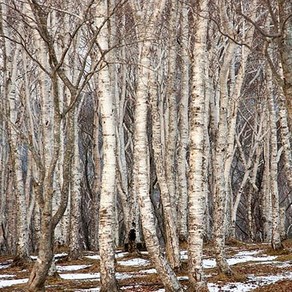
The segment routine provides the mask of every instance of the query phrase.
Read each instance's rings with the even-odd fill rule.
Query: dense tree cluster
[[[218,270],[228,275],[233,274],[225,258],[225,242],[230,239],[269,242],[274,249],[282,249],[282,239],[292,234],[292,214],[291,210],[292,172],[291,134],[292,122],[292,7],[289,0],[204,0],[188,1],[166,0],[63,0],[3,0],[0,5],[1,66],[0,82],[0,254],[15,254],[15,263],[29,262],[31,253],[36,253],[38,258],[33,267],[28,284],[29,291],[43,291],[46,278],[54,267],[54,249],[59,246],[67,247],[70,259],[77,259],[83,250],[100,250],[101,291],[119,291],[115,275],[114,251],[117,246],[127,246],[132,253],[139,247],[146,247],[167,291],[183,291],[175,273],[181,266],[179,248],[180,242],[188,242],[190,292],[207,290],[202,264],[203,242],[213,241]]]

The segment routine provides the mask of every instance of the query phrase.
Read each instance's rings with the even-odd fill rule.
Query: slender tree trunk
[[[169,192],[175,220],[177,223],[177,206],[178,200],[176,185],[176,167],[175,163],[176,159],[177,135],[177,94],[176,83],[177,43],[176,38],[177,40],[178,12],[178,1],[174,0],[171,0],[171,7],[170,14],[169,27],[170,35],[169,33],[168,64],[168,77],[166,91],[166,96],[168,107],[168,126],[166,140],[165,166],[167,182]],[[176,259],[177,262],[180,259]]]
[[[265,138],[264,145],[264,161],[265,161],[263,174],[262,191],[262,206],[263,236],[263,241],[266,242],[271,242],[272,236],[272,206],[271,191],[270,193],[271,188],[270,167],[270,127],[269,118],[266,118],[265,122],[266,126],[265,126],[264,130],[268,132]]]
[[[206,44],[208,24],[208,0],[202,0],[199,7],[198,16],[196,19],[196,30],[194,48],[193,60],[192,64],[193,68],[192,85],[192,97],[190,107],[190,153],[189,208],[189,238],[188,242],[189,262],[189,277],[192,289],[191,291],[208,291],[204,276],[202,265],[203,243],[205,217],[207,183],[204,171],[205,157],[205,135],[206,109],[205,105],[206,93],[206,82],[207,70],[206,66],[207,60],[207,48]]]
[[[227,46],[223,65],[222,66],[220,74],[220,103],[219,122],[215,144],[214,173],[215,184],[214,187],[214,223],[213,227],[215,246],[216,260],[219,270],[220,271],[227,274],[231,274],[231,270],[226,260],[225,251],[225,242],[226,222],[225,218],[227,193],[226,188],[225,174],[222,170],[222,165],[225,165],[227,148],[226,132],[228,132],[227,123],[228,100],[229,101],[227,90],[227,83],[230,63],[233,57],[236,46],[234,43],[228,43]]]
[[[136,190],[138,197],[144,237],[149,255],[154,264],[163,283],[167,291],[183,291],[181,286],[178,281],[175,274],[162,252],[157,236],[155,222],[152,205],[149,192],[149,161],[147,155],[149,151],[148,147],[147,128],[148,99],[149,89],[149,82],[151,66],[151,62],[150,58],[153,45],[151,41],[157,20],[161,13],[166,1],[162,1],[158,7],[154,1],[149,1],[143,9],[135,12],[135,21],[143,20],[143,27],[139,26],[138,37],[142,42],[139,44],[140,56],[138,71],[138,80],[136,97],[135,120],[134,158],[134,163],[135,175],[133,179],[136,181]]]
[[[28,290],[36,292],[39,291],[45,291],[45,282],[50,268],[53,260],[53,231],[51,222],[52,218],[52,204],[45,204],[43,209],[41,211],[41,235],[39,243],[39,249],[38,258],[32,269],[29,280],[28,285]],[[45,197],[51,197],[53,192],[51,187],[46,184],[44,186],[46,189]]]
[[[98,249],[98,239],[99,229],[98,225],[99,219],[99,207],[100,199],[101,177],[101,156],[99,143],[100,137],[100,123],[99,108],[98,104],[97,95],[96,94],[94,102],[94,111],[93,134],[93,156],[94,168],[93,191],[93,196],[92,201],[93,199],[92,210],[92,219],[91,232],[92,242],[91,242],[93,249]],[[98,78],[94,76],[94,82],[98,85]],[[97,93],[97,88],[96,91]]]
[[[138,196],[142,222],[143,232],[148,252],[150,257],[153,261],[156,268],[165,287],[170,291],[182,291],[182,290],[174,272],[165,258],[162,253],[157,236],[153,211],[149,193],[149,178],[147,152],[147,110],[148,81],[150,62],[149,55],[151,44],[149,41],[145,41],[142,48],[140,66],[138,73],[140,77],[138,81],[136,101],[135,122],[134,162],[138,171],[137,172],[134,178],[138,182],[136,188]]]
[[[292,10],[290,3],[283,0],[278,1],[279,21],[278,25],[282,26],[277,28],[282,30],[280,32],[280,37],[276,39],[278,43],[278,47],[280,55],[281,65],[282,65],[284,78],[283,83],[283,89],[286,100],[287,111],[288,115],[288,124],[291,133],[292,125],[292,20],[291,16]]]
[[[98,88],[102,128],[103,142],[103,163],[101,187],[100,205],[99,214],[99,249],[100,253],[101,291],[104,292],[112,291],[114,292],[119,290],[115,277],[114,246],[114,236],[113,232],[114,228],[114,217],[115,194],[116,190],[115,186],[116,160],[116,117],[114,97],[111,88],[110,70],[109,65],[104,62],[109,60],[104,58],[103,67],[99,73],[99,84]],[[110,24],[108,20],[102,28],[99,35],[99,46],[103,51],[107,51],[109,47],[109,28]],[[108,1],[104,0],[99,3],[97,19],[100,24],[107,18],[108,12]]]
[[[166,255],[172,267],[173,268],[178,269],[180,266],[179,242],[178,240],[175,216],[173,212],[174,207],[173,206],[168,187],[166,173],[164,164],[162,144],[161,137],[161,128],[158,101],[158,97],[156,93],[155,79],[154,72],[149,72],[150,76],[149,84],[149,88],[151,101],[152,125],[152,146],[154,154],[154,158],[155,166],[162,204],[163,209],[165,229],[166,239]]]
[[[81,254],[80,234],[81,226],[81,200],[80,185],[82,172],[81,171],[81,165],[79,149],[78,120],[80,107],[76,107],[74,111],[74,120],[73,124],[74,138],[74,153],[72,167],[71,197],[71,204],[70,213],[71,211],[70,220],[70,230],[69,257],[71,259],[77,259]]]
[[[187,151],[189,140],[188,110],[189,108],[189,71],[190,61],[188,49],[189,45],[189,31],[188,14],[189,8],[187,4],[183,2],[181,12],[182,40],[182,47],[181,51],[182,57],[182,65],[181,95],[181,99],[179,105],[178,111],[179,121],[178,123],[179,131],[177,159],[178,187],[178,225],[179,239],[182,241],[186,241],[188,236],[188,224],[187,220],[188,212],[188,194],[187,173],[188,169],[187,160]]]
[[[7,111],[6,113],[9,118],[8,129],[8,142],[10,147],[10,151],[12,166],[12,172],[14,176],[14,180],[17,203],[17,226],[18,236],[16,257],[15,262],[21,263],[29,261],[29,241],[27,219],[27,208],[24,179],[22,170],[23,152],[25,145],[25,141],[22,140],[19,134],[21,131],[22,125],[24,121],[24,109],[18,87],[20,87],[21,80],[18,78],[21,68],[18,64],[21,58],[21,49],[18,44],[14,45],[9,41],[3,38],[4,68],[6,69],[4,77],[4,103],[7,107]],[[4,4],[1,8],[1,33],[4,35],[9,35],[9,31],[4,21],[3,17],[7,18],[8,12],[7,6]],[[5,114],[4,110],[1,114]]]
[[[278,96],[278,101],[277,103],[279,111],[278,110],[279,115],[280,131],[281,142],[283,146],[284,170],[285,169],[286,177],[290,190],[292,187],[292,175],[291,177],[292,169],[292,147],[290,142],[291,140],[291,130],[289,130],[288,119],[288,115],[287,106],[285,101],[285,97],[282,93],[282,89],[281,88],[279,89],[280,93]]]
[[[271,141],[270,139],[271,147],[270,174],[271,187],[270,192],[271,190],[272,206],[272,235],[271,244],[273,249],[276,250],[282,249],[283,247],[281,240],[280,231],[280,212],[279,201],[278,178],[278,150],[277,143],[278,145],[277,132],[277,126],[276,121],[277,121],[275,105],[272,78],[270,70],[268,68],[267,76],[268,98],[270,123],[271,135]]]

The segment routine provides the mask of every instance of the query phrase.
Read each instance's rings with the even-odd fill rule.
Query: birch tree
[[[22,105],[22,98],[20,93],[20,89],[23,84],[20,84],[19,79],[20,70],[17,65],[20,61],[21,53],[20,46],[12,43],[4,39],[4,66],[6,69],[7,76],[4,77],[4,82],[5,86],[4,91],[4,97],[3,104],[7,106],[9,118],[8,128],[9,132],[9,140],[8,140],[11,152],[11,156],[14,179],[18,210],[17,215],[18,236],[17,251],[15,262],[18,263],[24,263],[30,260],[29,256],[29,252],[27,214],[27,206],[26,193],[23,172],[23,157],[24,148],[26,147],[25,142],[19,134],[19,129],[23,128],[24,118],[24,108]],[[2,23],[2,31],[3,35],[7,35],[10,33],[8,26]],[[7,20],[8,11],[6,5],[3,5],[3,12],[6,16],[6,22]]]
[[[277,120],[276,113],[274,98],[275,99],[273,88],[271,72],[268,68],[267,75],[267,85],[268,97],[270,129],[270,144],[271,150],[270,157],[270,183],[271,181],[270,190],[271,194],[272,216],[272,233],[271,244],[273,249],[276,250],[282,249],[283,247],[281,240],[280,231],[280,216],[279,201],[278,178],[278,151],[277,128],[276,124]]]
[[[119,291],[115,277],[114,248],[114,238],[113,234],[114,224],[114,220],[115,188],[116,155],[116,117],[114,97],[113,92],[111,89],[110,69],[108,63],[108,55],[103,57],[102,68],[99,73],[98,83],[100,111],[101,116],[103,143],[103,162],[101,186],[100,204],[99,211],[99,248],[101,260],[100,262],[101,280],[101,291]],[[109,42],[110,22],[106,21],[109,14],[108,7],[108,1],[101,1],[97,7],[96,24],[100,30],[98,42],[101,52],[106,52],[109,48]]]
[[[147,114],[148,110],[147,103],[147,98],[151,84],[149,84],[151,66],[151,62],[150,58],[153,44],[151,40],[153,31],[155,31],[155,27],[165,5],[165,1],[162,1],[158,7],[154,1],[150,1],[146,3],[137,3],[133,7],[137,28],[137,33],[139,41],[139,53],[140,55],[138,71],[138,80],[136,96],[135,121],[134,156],[134,180],[136,180],[136,190],[138,197],[144,237],[149,255],[155,266],[166,289],[170,291],[183,291],[176,278],[175,274],[164,256],[158,242],[156,231],[153,211],[149,194],[149,161],[147,157],[148,150],[147,143]]]
[[[178,128],[179,130],[177,159],[178,185],[178,230],[180,241],[186,241],[188,234],[187,226],[188,204],[188,195],[187,172],[188,168],[187,161],[187,151],[189,140],[188,110],[189,108],[189,66],[190,62],[189,53],[189,23],[188,18],[189,8],[187,4],[183,3],[181,7],[181,40],[181,54],[182,58],[181,79],[181,85],[180,92],[181,98],[178,109]]]
[[[209,106],[206,102],[206,88],[208,72],[207,63],[208,65],[207,54],[207,42],[208,20],[208,0],[204,0],[199,3],[197,14],[195,18],[195,32],[192,64],[193,68],[192,77],[192,92],[190,108],[190,151],[189,208],[189,238],[188,242],[189,262],[189,277],[192,288],[196,291],[208,291],[203,273],[202,264],[204,225],[205,206],[207,183],[204,173],[204,161],[206,157],[204,144],[206,123],[205,117],[206,113],[206,107]]]

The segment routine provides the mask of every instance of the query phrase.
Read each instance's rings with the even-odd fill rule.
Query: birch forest
[[[26,291],[44,291],[47,277],[54,274],[55,253],[60,247],[67,252],[69,260],[78,259],[84,251],[98,251],[100,258],[100,292],[120,292],[115,269],[115,250],[120,247],[134,254],[146,249],[166,291],[186,291],[175,275],[181,268],[180,245],[185,244],[188,254],[188,291],[208,291],[202,263],[203,245],[212,243],[218,272],[229,276],[234,273],[226,259],[226,242],[266,242],[275,250],[283,249],[283,241],[292,236],[292,154],[291,150],[292,108],[292,6],[290,0],[69,0],[1,0],[0,6],[0,255],[13,255],[15,265],[28,265],[30,274]],[[35,261],[30,260],[32,253],[39,258]]]

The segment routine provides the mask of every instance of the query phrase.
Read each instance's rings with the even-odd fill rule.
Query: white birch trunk
[[[192,67],[193,65],[192,88],[192,97],[190,107],[190,157],[189,200],[189,235],[188,244],[189,266],[189,277],[191,285],[194,291],[208,290],[205,280],[202,266],[203,244],[203,239],[205,228],[204,224],[205,222],[206,195],[207,185],[206,177],[204,173],[205,156],[204,149],[206,129],[206,110],[205,105],[207,78],[207,70],[206,66],[207,60],[207,44],[206,46],[208,23],[208,0],[204,0],[200,2],[198,14],[201,15],[196,18],[196,29]]]
[[[71,195],[70,222],[70,230],[69,257],[71,259],[75,259],[79,258],[81,251],[80,239],[81,219],[81,199],[80,186],[82,173],[79,149],[78,120],[80,107],[76,107],[74,111],[74,120],[73,124],[74,138],[74,149],[72,169]]]
[[[101,177],[101,155],[99,147],[100,133],[100,122],[99,109],[98,104],[97,97],[95,97],[94,106],[94,111],[93,134],[93,152],[94,172],[93,191],[94,189],[93,196],[92,217],[91,237],[92,247],[97,250],[98,246],[98,238],[99,230],[98,226],[99,218],[99,203],[100,199]],[[94,75],[94,83],[98,85],[98,78]]]
[[[24,145],[24,141],[22,141],[18,131],[22,132],[23,113],[24,109],[22,105],[20,94],[20,80],[18,76],[19,69],[18,65],[21,55],[21,49],[18,44],[13,47],[10,42],[4,39],[4,51],[6,55],[5,57],[5,66],[9,75],[4,77],[5,93],[7,99],[8,111],[7,113],[10,121],[8,125],[9,136],[8,140],[10,147],[11,154],[16,196],[17,200],[17,227],[18,231],[17,250],[17,254],[15,260],[21,262],[29,260],[29,252],[27,216],[27,207],[25,189],[22,167],[22,153]],[[2,33],[5,35],[9,35],[9,31],[6,24],[3,21],[2,26]],[[5,16],[8,14],[7,7],[5,4],[1,8]],[[11,54],[14,47],[14,55]]]
[[[126,158],[125,132],[124,129],[124,119],[126,104],[126,66],[124,63],[121,67],[121,91],[119,100],[117,106],[117,154],[119,174],[120,178],[118,184],[119,188],[119,192],[122,204],[124,218],[125,230],[126,238],[125,239],[126,243],[128,239],[128,234],[130,230],[132,225],[130,211],[130,199],[128,183],[128,168]],[[122,40],[123,45],[121,55],[122,53],[122,59],[126,59],[126,49],[124,40]]]
[[[149,53],[152,44],[148,41],[145,41],[142,48],[141,55],[141,67],[139,67],[139,76],[136,99],[135,126],[134,162],[138,171],[137,172],[134,178],[137,182],[136,190],[138,195],[144,237],[149,255],[155,266],[165,287],[171,291],[182,291],[174,273],[169,264],[163,255],[157,237],[154,216],[151,201],[149,195],[149,179],[147,154],[148,150],[147,133],[147,104],[148,86],[149,68],[150,64]]]
[[[149,87],[151,102],[152,124],[152,145],[154,154],[154,158],[155,166],[162,204],[163,209],[165,230],[166,238],[166,255],[172,267],[178,269],[180,265],[179,243],[176,225],[174,210],[167,182],[166,170],[164,165],[162,145],[161,136],[161,128],[159,110],[159,103],[155,83],[155,79],[154,72],[150,70],[149,75]]]
[[[265,162],[263,174],[263,183],[262,194],[263,200],[262,198],[263,226],[263,241],[266,242],[271,242],[272,236],[272,202],[270,188],[271,190],[270,169],[270,131],[269,118],[267,118],[265,122],[266,122],[265,131],[268,131],[264,143],[264,160]]]
[[[188,194],[187,173],[188,169],[187,162],[187,149],[189,142],[189,128],[188,121],[189,95],[189,71],[190,61],[188,49],[189,45],[189,31],[188,14],[189,8],[187,4],[183,2],[182,7],[181,17],[182,35],[182,50],[181,52],[183,61],[182,66],[181,95],[181,99],[179,105],[178,111],[179,119],[178,125],[179,129],[179,134],[177,160],[178,184],[178,227],[179,237],[181,241],[186,241],[188,236],[188,225],[187,221],[188,211]]]
[[[166,143],[166,147],[165,164],[167,183],[173,210],[173,214],[177,223],[177,207],[178,199],[176,187],[176,167],[175,163],[176,159],[177,137],[177,100],[176,77],[177,40],[178,12],[178,0],[171,0],[171,5],[169,25],[169,29],[168,60],[168,70],[167,74],[168,78],[166,85],[166,98],[168,102],[167,104],[169,108],[168,113],[168,125]]]
[[[227,91],[227,83],[229,72],[229,66],[234,54],[236,46],[234,43],[228,43],[225,54],[224,62],[221,69],[220,76],[220,109],[218,130],[215,144],[214,173],[215,182],[214,189],[214,223],[213,228],[215,245],[216,259],[217,264],[220,271],[227,274],[231,274],[231,270],[226,260],[225,251],[225,240],[226,222],[225,218],[227,193],[226,190],[226,184],[224,172],[222,172],[222,166],[225,165],[227,148],[226,133],[228,132],[227,123],[227,115],[229,99]]]
[[[279,92],[277,105],[278,105],[279,114],[280,132],[281,142],[283,146],[283,151],[284,165],[287,181],[290,188],[291,190],[292,186],[292,175],[291,177],[292,169],[292,147],[290,142],[291,140],[291,130],[289,130],[288,119],[288,114],[287,107],[285,103],[285,98],[283,94],[282,95],[282,90],[280,87]]]
[[[114,236],[113,232],[114,228],[114,220],[115,216],[114,212],[115,196],[116,189],[115,186],[116,181],[115,177],[116,169],[116,122],[114,97],[111,88],[110,72],[109,65],[103,62],[103,67],[99,73],[99,82],[98,84],[100,109],[101,117],[103,141],[103,163],[101,187],[100,205],[99,214],[99,249],[100,253],[101,291],[103,292],[114,291],[112,292],[119,291],[115,277],[114,246]],[[106,51],[109,49],[109,22],[106,22],[100,31],[98,41],[101,50]],[[97,13],[97,26],[100,26],[107,17],[108,16],[107,1],[104,0],[99,3]],[[102,58],[109,57],[107,55]]]
[[[136,21],[142,21],[143,27],[139,26],[138,34],[139,40],[144,41],[139,43],[140,51],[140,56],[138,71],[138,80],[136,98],[135,121],[134,157],[134,163],[135,175],[133,179],[136,181],[136,190],[138,197],[144,237],[149,255],[154,264],[161,279],[167,291],[183,291],[174,273],[161,250],[157,236],[155,222],[152,205],[149,192],[149,163],[147,155],[149,151],[148,146],[147,131],[148,93],[149,81],[151,66],[150,60],[152,45],[151,39],[158,19],[164,7],[165,1],[162,1],[157,8],[155,1],[150,1],[140,10],[136,11],[135,18]]]
[[[278,178],[278,150],[277,143],[278,145],[277,132],[277,121],[274,97],[273,85],[271,73],[269,69],[267,69],[267,78],[268,100],[269,108],[270,126],[271,132],[270,141],[271,145],[270,171],[270,179],[271,185],[270,183],[271,189],[270,187],[272,202],[272,235],[271,244],[273,249],[276,250],[282,249],[283,247],[281,240],[280,231],[280,212],[279,201]]]

